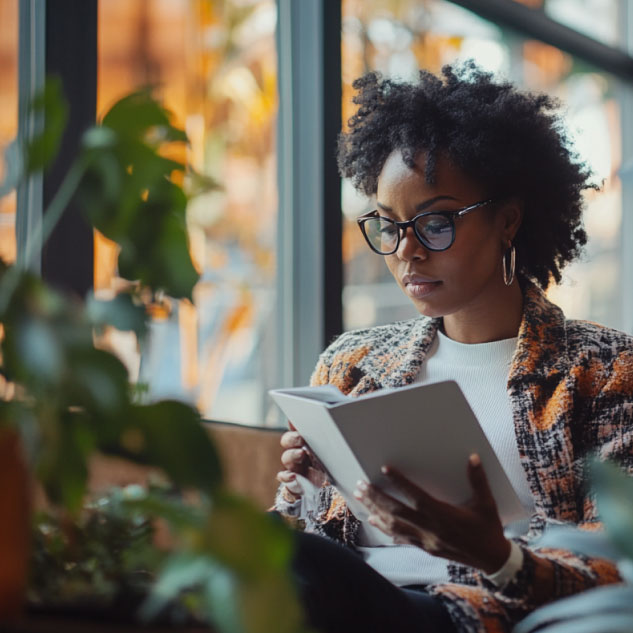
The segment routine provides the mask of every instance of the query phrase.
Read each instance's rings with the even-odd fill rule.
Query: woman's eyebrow
[[[443,195],[434,197],[419,204],[415,207],[416,211],[422,211],[430,206],[436,202],[442,200],[456,200],[456,197]],[[377,201],[376,203],[379,208],[384,211],[389,213],[393,213],[393,209],[388,206],[381,203]]]

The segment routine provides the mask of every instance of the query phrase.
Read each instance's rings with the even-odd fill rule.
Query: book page
[[[332,407],[330,411],[342,435],[371,483],[379,485],[395,497],[399,496],[381,472],[381,466],[388,465],[395,467],[414,483],[430,494],[449,503],[462,504],[470,499],[472,492],[467,475],[467,462],[472,453],[479,454],[497,503],[502,522],[508,524],[525,518],[526,513],[505,472],[459,387],[454,381],[448,381],[429,385],[416,385],[383,392],[378,391],[350,402]]]

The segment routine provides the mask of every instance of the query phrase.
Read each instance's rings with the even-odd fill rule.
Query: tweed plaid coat
[[[517,540],[524,553],[524,564],[513,580],[500,591],[477,570],[457,564],[449,564],[450,583],[430,586],[428,590],[442,600],[459,630],[469,633],[504,633],[538,605],[596,586],[621,580],[613,563],[564,551],[530,547],[530,542],[550,524],[571,524],[591,530],[600,528],[594,501],[588,493],[582,476],[584,458],[595,452],[602,458],[616,460],[633,474],[633,337],[589,322],[566,320],[561,310],[547,300],[538,287],[524,283],[524,314],[507,383],[520,457],[536,505],[528,535]],[[386,387],[404,386],[415,381],[441,320],[422,317],[412,320],[343,334],[322,353],[312,379],[312,385],[335,384],[344,393],[355,396]],[[305,530],[323,534],[352,547],[357,543],[359,523],[334,487],[327,484],[321,489],[319,511],[308,518]],[[276,509],[284,513],[289,507],[282,494],[277,494]]]

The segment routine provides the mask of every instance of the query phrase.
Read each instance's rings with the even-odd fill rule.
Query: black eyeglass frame
[[[389,255],[393,254],[397,251],[402,238],[408,228],[412,227],[417,240],[428,250],[435,252],[442,252],[448,250],[454,242],[455,238],[455,226],[454,219],[463,216],[472,211],[480,207],[499,201],[496,199],[490,198],[459,209],[448,211],[426,211],[417,215],[410,220],[401,222],[379,215],[378,210],[373,210],[358,217],[357,220],[359,227],[365,239],[371,250],[380,255]],[[446,247],[440,248],[436,248],[428,244],[422,236],[416,231],[416,224],[419,219],[426,216],[437,215],[446,218],[449,222],[451,229],[451,238],[450,242]],[[370,220],[378,218],[394,224],[399,228],[395,248],[388,252],[383,252],[376,249],[372,244],[366,232],[365,223]]]

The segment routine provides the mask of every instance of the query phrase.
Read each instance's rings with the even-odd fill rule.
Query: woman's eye
[[[432,222],[426,225],[425,230],[430,233],[436,233],[434,234],[440,233],[445,230],[447,225],[443,222]]]
[[[443,218],[439,218],[436,220],[430,219],[423,225],[422,229],[424,233],[436,235],[444,232],[451,227]]]

